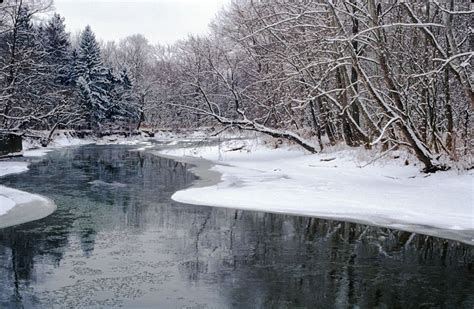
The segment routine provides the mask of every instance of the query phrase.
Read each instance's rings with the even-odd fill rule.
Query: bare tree
[[[459,158],[459,153],[465,153],[471,133],[469,121],[472,110],[472,52],[469,48],[469,26],[473,12],[468,1],[441,3],[436,1],[423,3],[418,2],[341,0],[337,1],[232,1],[213,23],[211,36],[205,37],[192,37],[176,46],[169,61],[176,83],[169,83],[167,101],[174,107],[184,108],[208,121],[212,119],[224,126],[256,131],[288,139],[313,152],[323,148],[325,142],[335,143],[342,140],[349,146],[364,145],[369,148],[382,143],[382,149],[389,150],[402,146],[411,149],[429,172],[446,168],[440,161],[441,156],[450,156],[452,160]],[[455,143],[458,138],[464,141],[464,146]],[[313,136],[317,138],[318,147],[313,144]]]

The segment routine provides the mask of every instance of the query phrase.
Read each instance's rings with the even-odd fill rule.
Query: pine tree
[[[137,119],[138,117],[137,109],[134,103],[133,92],[133,86],[131,81],[129,77],[128,71],[124,69],[117,75],[112,74],[111,79],[111,83],[112,87],[111,92],[111,100],[113,107],[111,114],[111,118],[115,120],[119,120],[122,122],[129,122]]]
[[[70,67],[69,72],[67,76],[67,83],[73,86],[76,86],[77,81],[80,75],[79,74],[80,69],[79,64],[79,57],[77,49],[73,48],[71,53],[70,60]]]
[[[43,31],[44,35],[44,47],[46,54],[46,60],[52,71],[54,82],[59,85],[67,85],[71,83],[70,74],[72,67],[72,56],[70,39],[68,34],[65,29],[64,19],[58,14],[54,14],[45,27]]]
[[[101,126],[108,117],[111,106],[109,99],[110,86],[110,82],[107,69],[103,66],[101,56],[100,47],[89,25],[87,26],[81,35],[76,68],[79,77],[78,82],[78,90],[83,101],[83,105],[86,109],[89,121],[89,127],[96,130]]]
[[[90,26],[86,26],[85,30],[81,34],[79,50],[78,65],[78,74],[83,77],[87,80],[93,80],[97,78],[97,75],[103,75],[103,66],[101,56],[100,47]]]

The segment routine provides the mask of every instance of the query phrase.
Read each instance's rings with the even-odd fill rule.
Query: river
[[[57,211],[45,219],[0,230],[0,308],[64,308],[68,307],[95,308],[133,307],[146,308],[390,308],[474,308],[474,247],[453,241],[405,232],[356,224],[302,217],[179,204],[169,198],[176,191],[191,185],[197,179],[189,170],[190,166],[145,152],[133,151],[132,146],[88,145],[80,147],[60,149],[31,164],[28,172],[0,178],[0,184],[49,197],[57,203]]]

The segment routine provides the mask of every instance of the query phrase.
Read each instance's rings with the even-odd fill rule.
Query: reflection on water
[[[350,307],[371,308],[407,308],[411,307],[474,308],[474,290],[473,247],[431,237],[361,225],[308,218],[184,205],[169,200],[173,192],[190,184],[194,178],[185,165],[139,152],[133,152],[124,146],[85,146],[54,152],[42,161],[31,165],[29,172],[0,179],[2,184],[48,196],[56,201],[58,209],[53,215],[40,221],[0,230],[0,308],[124,307],[199,308],[284,308],[291,307],[314,308]]]

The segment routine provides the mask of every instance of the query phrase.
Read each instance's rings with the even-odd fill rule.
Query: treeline
[[[31,23],[32,11],[19,3],[28,3],[11,0],[14,4],[7,15],[5,7],[0,10],[1,44],[0,81],[2,88],[0,98],[2,128],[13,129],[86,126],[100,131],[106,124],[128,123],[138,127],[143,123],[155,127],[190,127],[217,126],[219,131],[231,128],[256,131],[292,141],[312,152],[317,152],[329,145],[344,143],[350,146],[377,147],[383,153],[402,147],[410,149],[425,166],[427,172],[446,168],[446,161],[472,158],[472,113],[474,105],[472,58],[474,9],[470,0],[418,1],[376,0],[325,0],[303,1],[273,0],[233,0],[213,21],[208,35],[189,38],[167,47],[150,45],[142,35],[134,35],[119,42],[97,43],[90,28],[83,31],[77,44],[64,32],[64,22],[58,15],[46,23]]]
[[[100,46],[89,26],[82,31],[76,42],[72,41],[70,34],[66,32],[64,18],[57,14],[45,20],[35,18],[49,7],[50,3],[38,1],[7,1],[0,8],[0,125],[1,131],[14,132],[25,132],[29,129],[48,130],[52,133],[58,128],[70,128],[100,131],[112,124],[124,127],[137,124],[140,115],[139,108],[133,97],[133,85],[126,67],[114,68],[104,65]]]
[[[310,151],[316,152],[328,145],[342,142],[350,146],[380,147],[382,152],[405,146],[413,151],[429,172],[445,168],[443,161],[462,159],[472,154],[472,112],[474,105],[472,60],[474,54],[472,28],[474,13],[471,1],[465,0],[458,1],[334,0],[297,1],[277,0],[238,0],[233,2],[215,19],[210,36],[191,38],[174,46],[169,56],[171,83],[164,87],[175,96],[168,97],[167,102],[186,109],[228,127],[234,127],[262,132],[294,141]]]

